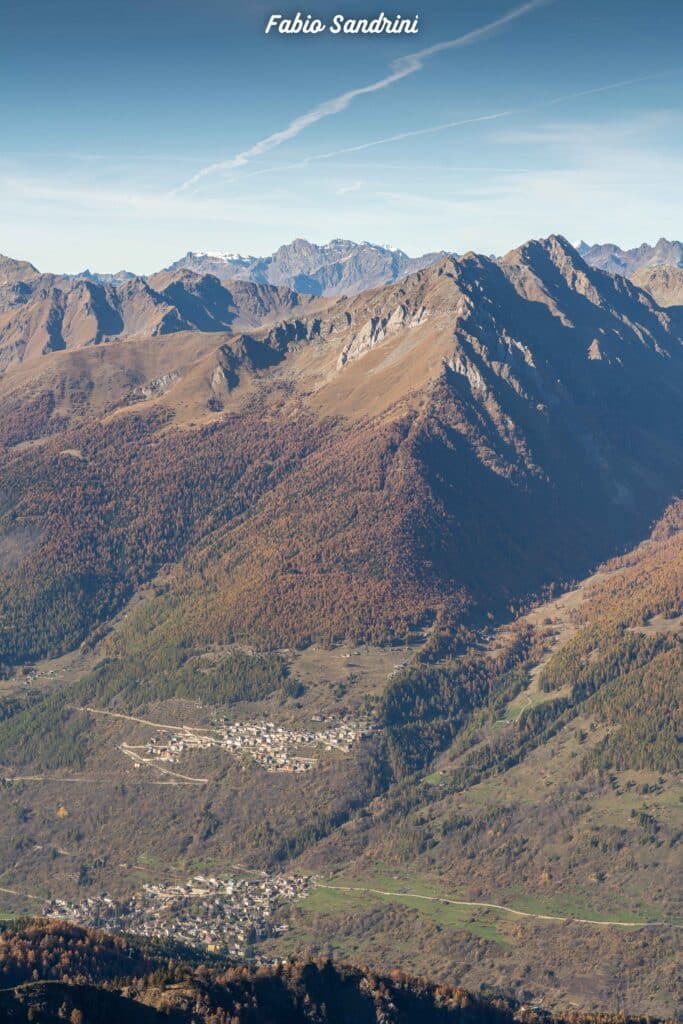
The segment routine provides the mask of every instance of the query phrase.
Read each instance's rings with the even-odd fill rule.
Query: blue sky
[[[412,255],[433,249],[503,252],[527,239],[558,231],[571,238],[634,244],[683,235],[683,54],[683,4],[676,0],[559,0],[517,6],[513,0],[400,0],[399,6],[325,0],[297,7],[330,22],[333,13],[368,17],[384,11],[420,17],[420,34],[405,37],[265,36],[263,29],[271,12],[293,13],[297,6],[227,0],[21,0],[3,0],[0,20],[0,251],[54,271],[131,269],[143,273],[159,268],[191,248],[263,254],[300,235],[322,242],[339,236],[396,244]]]

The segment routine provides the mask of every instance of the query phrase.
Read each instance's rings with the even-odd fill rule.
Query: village
[[[328,721],[321,715],[313,717],[318,728],[300,731],[290,730],[269,721],[239,722],[222,720],[215,728],[156,726],[156,733],[145,744],[133,745],[125,742],[120,745],[120,750],[129,757],[137,767],[147,764],[157,767],[177,763],[183,755],[190,751],[217,748],[247,757],[268,771],[300,773],[310,771],[318,765],[318,759],[311,751],[318,750],[350,753],[354,744],[371,732],[372,726],[368,721]]]
[[[274,920],[276,913],[288,903],[306,896],[310,887],[310,878],[290,875],[264,875],[257,878],[235,877],[221,878],[196,875],[184,883],[159,882],[146,884],[128,900],[120,901],[105,893],[74,902],[54,898],[44,909],[45,917],[160,939],[167,939],[193,947],[237,957],[251,956],[253,944],[261,939],[288,931],[287,923]]]

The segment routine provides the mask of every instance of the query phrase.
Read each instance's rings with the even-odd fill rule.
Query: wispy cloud
[[[431,134],[454,128],[476,123],[495,120],[506,117],[518,112],[517,110],[505,110],[499,112],[447,122],[424,128],[403,132],[364,143],[342,148],[329,153],[319,154],[309,158],[310,160],[323,159],[328,159],[343,155],[362,151],[389,143],[424,135]]]
[[[495,131],[487,141],[499,144],[500,159],[489,171],[479,159],[455,177],[452,165],[433,164],[434,174],[416,174],[412,163],[405,167],[411,174],[392,177],[352,170],[337,176],[334,187],[345,187],[363,179],[362,191],[330,204],[330,189],[286,191],[279,181],[276,188],[246,190],[210,197],[189,192],[175,197],[122,184],[96,187],[89,176],[82,181],[28,178],[0,173],[0,212],[5,250],[44,266],[77,272],[85,262],[114,270],[123,265],[143,273],[155,269],[189,248],[226,248],[226,234],[231,248],[268,253],[285,239],[301,235],[319,241],[339,236],[341,213],[344,231],[349,237],[385,238],[412,253],[442,248],[460,251],[500,252],[527,239],[559,231],[567,236],[632,245],[667,234],[678,238],[683,230],[679,209],[683,162],[678,141],[683,135],[683,116],[678,110],[627,112],[617,121],[609,114],[601,121],[557,118],[558,107],[549,107],[547,120],[533,125],[533,132]],[[517,144],[534,147],[531,166],[516,165],[510,158]],[[140,244],[142,235],[154,243],[147,251]]]
[[[221,220],[246,223],[271,223],[274,209],[291,204],[292,197],[280,190],[258,196],[249,195],[209,198],[190,195],[173,195],[166,193],[74,183],[69,180],[56,182],[33,177],[0,176],[0,211],[19,208],[21,204],[28,204],[30,210],[40,209],[42,204],[69,210],[92,211],[101,215],[134,216],[156,221],[172,219],[178,221],[212,221]]]
[[[682,227],[678,199],[683,171],[683,156],[669,141],[680,138],[682,119],[679,112],[647,112],[626,115],[618,121],[608,118],[598,123],[591,120],[542,123],[531,132],[503,132],[496,140],[507,148],[519,142],[547,148],[550,159],[538,159],[536,168],[503,173],[488,181],[472,180],[451,194],[447,190],[416,192],[386,190],[373,197],[378,210],[383,202],[395,209],[403,224],[433,225],[457,223],[458,239],[450,244],[459,251],[470,245],[478,251],[501,251],[527,237],[538,237],[557,230],[568,236],[633,245],[668,232],[670,237],[678,237]],[[445,247],[442,234],[437,244]]]
[[[292,170],[305,168],[314,162],[334,159],[338,157],[357,153],[365,150],[414,137],[431,134],[458,127],[505,118],[517,113],[522,113],[526,108],[519,108],[447,122],[425,128],[412,130],[384,137],[364,143],[344,147],[327,152],[312,154],[294,162],[271,166],[252,171],[240,176],[239,180]]]
[[[332,151],[310,155],[294,162],[264,168],[250,172],[244,177],[254,177],[296,169],[302,169],[314,162],[328,160],[411,138],[433,134],[468,125],[492,121],[533,112],[588,96],[629,87],[635,84],[683,73],[683,68],[675,68],[606,84],[592,88],[568,93],[537,103],[478,116],[450,121],[418,129],[402,132],[363,143],[336,149]]]
[[[353,181],[336,189],[336,195],[344,195],[355,192],[359,191],[363,185],[363,181]]]
[[[210,175],[243,167],[255,158],[298,136],[301,132],[323,119],[343,111],[358,97],[381,91],[421,70],[426,60],[439,53],[472,45],[492,35],[509,24],[545,4],[548,0],[530,0],[497,19],[454,39],[450,39],[396,59],[391,65],[391,73],[367,85],[352,89],[322,103],[291,121],[285,128],[262,139],[252,146],[229,159],[207,165],[180,185],[177,191],[183,191]]]

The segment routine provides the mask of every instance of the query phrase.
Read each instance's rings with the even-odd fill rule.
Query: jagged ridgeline
[[[628,281],[589,268],[563,238],[527,244],[499,261],[473,255],[445,259],[399,282],[322,306],[245,335],[207,332],[199,314],[168,331],[166,322],[97,346],[97,330],[67,342],[61,319],[59,350],[46,357],[12,340],[4,350],[23,358],[0,378],[0,437],[4,438],[0,518],[0,658],[8,664],[69,649],[121,608],[138,587],[172,565],[166,604],[180,633],[206,641],[244,637],[269,646],[344,636],[385,641],[437,622],[456,623],[515,607],[527,593],[574,574],[638,537],[679,486],[683,464],[680,332],[669,314]],[[150,294],[150,282],[96,285],[118,291],[140,289],[158,312],[160,295],[189,294],[184,270]],[[15,326],[32,305],[33,269],[19,263],[8,277],[11,294],[29,295],[11,313]],[[267,315],[299,300],[243,281],[251,302],[268,296]],[[226,291],[215,279],[189,277],[196,297],[209,289]],[[39,353],[53,347],[37,332]],[[70,325],[90,320],[75,309]],[[56,301],[56,286],[38,290]]]

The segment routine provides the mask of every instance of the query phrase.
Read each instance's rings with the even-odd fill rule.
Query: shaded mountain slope
[[[215,277],[196,275],[188,271],[158,274],[147,280],[136,277],[101,281],[88,277],[64,277],[39,273],[31,265],[1,257],[0,262],[0,372],[17,363],[57,351],[86,348],[117,337],[152,337],[187,330],[202,332],[228,331],[237,326],[249,328],[283,316],[302,303],[299,297],[284,289],[242,282],[226,289]]]
[[[220,967],[211,960],[205,964],[183,960],[183,949],[146,950],[94,930],[37,922],[22,928],[9,927],[0,939],[4,952],[4,981],[9,984],[0,995],[0,1008],[8,1021],[52,1023],[61,1020],[100,1022],[120,1020],[145,1023],[169,1019],[196,1024],[341,1024],[407,1024],[418,1020],[427,1024],[512,1024],[516,1021],[583,1024],[598,1019],[586,1015],[550,1016],[499,998],[486,1000],[451,985],[438,985],[394,971],[388,976],[348,965],[336,965],[323,959],[257,967],[239,964]],[[600,1024],[637,1019],[603,1015]],[[24,964],[37,964],[33,981]]]
[[[66,373],[59,391],[9,373],[0,426],[10,444],[53,433],[51,443],[9,453],[4,472],[3,531],[6,547],[28,522],[36,540],[18,566],[5,568],[2,599],[15,625],[12,658],[22,657],[20,618],[48,616],[61,603],[60,624],[34,635],[78,637],[161,564],[187,556],[177,578],[180,605],[187,605],[186,627],[214,635],[249,633],[270,644],[341,635],[385,637],[439,619],[499,610],[545,583],[575,573],[639,533],[679,487],[683,469],[680,336],[666,313],[642,289],[588,267],[562,238],[528,244],[498,262],[474,255],[444,261],[403,281],[248,335],[231,338],[202,334],[186,336],[194,362],[183,364],[184,344],[171,347],[167,373],[139,383],[152,367],[122,383],[127,355],[144,363],[152,349],[119,342],[111,365],[120,367],[108,410],[127,415],[132,401],[138,418],[128,423],[97,422],[98,391],[107,383],[106,360],[91,373],[95,353],[84,353],[82,392],[84,435],[61,399],[74,358],[61,352],[50,358]],[[147,488],[167,507],[159,521],[165,544],[143,524],[139,543],[113,543],[113,523],[125,539],[131,498],[142,511],[151,501]],[[50,481],[78,489],[81,520],[73,521],[74,502],[50,507],[50,530],[45,529],[45,495]],[[92,576],[78,562],[88,533],[103,562]],[[242,495],[230,466],[249,463],[250,489]],[[47,558],[45,545],[68,533],[74,541]],[[79,580],[77,601],[63,603],[65,580]],[[112,509],[104,520],[93,514],[94,495]],[[63,474],[64,448],[83,453]],[[61,615],[79,605],[78,623],[66,628]],[[176,432],[173,425],[207,424],[195,435]],[[32,388],[28,427],[22,387]],[[125,463],[121,463],[120,430],[127,437]]]

